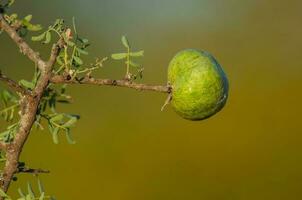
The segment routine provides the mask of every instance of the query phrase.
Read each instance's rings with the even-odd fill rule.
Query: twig
[[[53,66],[55,64],[56,60],[56,59],[58,56],[62,48],[63,50],[65,43],[63,36],[62,38],[61,36],[57,43],[54,44],[51,51],[50,57],[47,64],[49,65],[47,66]]]
[[[50,173],[50,172],[49,170],[39,169],[35,169],[29,168],[23,167],[25,168],[18,168],[16,172],[17,173],[28,173],[35,174],[46,173]]]
[[[31,60],[35,63],[36,63],[40,70],[44,70],[45,66],[45,62],[40,58],[39,54],[29,47],[29,46],[18,34],[15,29],[15,28],[12,27],[7,23],[2,14],[0,14],[0,25],[1,29],[3,29],[16,44],[19,48],[21,52],[25,55]]]
[[[36,86],[33,90],[33,95],[26,94],[20,101],[21,112],[20,113],[20,119],[17,132],[14,139],[11,143],[7,144],[0,143],[0,149],[6,149],[6,160],[4,168],[2,172],[2,178],[0,184],[3,191],[6,193],[15,173],[34,173],[36,172],[49,173],[44,170],[38,169],[18,169],[20,155],[24,145],[30,133],[30,131],[35,121],[38,108],[43,94],[50,82],[60,84],[86,84],[102,86],[103,85],[125,87],[140,90],[145,90],[166,93],[171,93],[171,88],[169,85],[165,86],[159,85],[148,85],[136,83],[126,80],[96,79],[89,76],[82,78],[71,78],[71,76],[55,75],[52,74],[53,67],[60,52],[60,50],[65,46],[64,41],[61,37],[58,42],[53,45],[50,56],[48,61],[45,61],[40,58],[39,53],[36,52],[19,36],[14,27],[9,25],[0,13],[0,26],[16,44],[19,48],[21,52],[34,62],[41,72]],[[3,79],[11,87],[21,90],[15,82],[8,81],[5,76]],[[4,200],[4,197],[0,197],[0,200]]]
[[[13,142],[7,145],[6,150],[6,160],[2,175],[2,179],[0,185],[3,191],[7,192],[9,186],[12,179],[18,168],[18,161],[24,145],[30,133],[30,131],[34,123],[38,107],[42,96],[49,83],[51,75],[52,68],[59,53],[62,47],[62,39],[59,40],[58,43],[53,46],[49,60],[46,62],[40,58],[39,54],[29,47],[29,46],[18,34],[15,29],[8,24],[0,13],[0,25],[1,27],[17,45],[20,49],[22,53],[35,63],[37,67],[41,70],[41,76],[40,76],[36,86],[33,91],[34,95],[27,95],[22,98],[20,103],[21,111],[21,116],[17,133]],[[0,200],[3,200],[3,197],[0,197]]]
[[[64,45],[65,44],[63,38],[61,37],[58,41],[58,42],[53,45],[50,56],[49,60],[47,62],[43,61],[42,65],[41,63],[43,69],[42,72],[40,79],[39,79],[36,87],[34,90],[35,97],[40,101],[40,99],[44,91],[48,85],[52,74],[52,72],[51,74],[52,68],[56,61],[56,59]]]
[[[3,74],[2,73],[0,69],[0,80],[7,84],[13,91],[18,92],[24,95],[31,95],[31,92],[25,88],[23,87],[13,80],[9,78]]]
[[[102,86],[112,86],[125,87],[134,89],[139,90],[146,90],[159,92],[166,93],[170,93],[171,91],[171,87],[167,86],[159,85],[148,85],[144,84],[136,83],[126,80],[122,80],[102,79],[96,79],[91,77],[77,78],[71,79],[70,77],[61,75],[53,75],[50,80],[52,83],[61,84],[84,84]]]

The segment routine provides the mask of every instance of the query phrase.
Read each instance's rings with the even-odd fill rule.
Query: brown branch
[[[28,57],[31,60],[38,66],[40,70],[44,70],[45,66],[45,62],[40,58],[39,54],[29,47],[29,45],[19,36],[14,27],[12,27],[7,23],[2,14],[0,14],[0,25],[1,29],[5,31],[9,36],[16,44],[19,48],[21,52],[22,53]]]
[[[102,86],[114,86],[130,88],[138,90],[154,91],[159,92],[166,93],[170,93],[171,91],[171,87],[169,86],[155,85],[148,85],[144,84],[136,83],[126,80],[122,80],[102,79],[97,79],[90,77],[78,78],[72,79],[71,80],[69,76],[57,75],[53,75],[50,80],[52,83],[59,84],[84,84]]]
[[[52,66],[54,65],[59,54],[62,48],[63,50],[65,43],[63,36],[62,38],[61,36],[57,43],[53,44],[52,49],[50,55],[50,57],[47,64],[48,66]]]
[[[27,96],[22,99],[21,106],[22,110],[21,111],[21,118],[19,124],[19,128],[16,134],[14,141],[8,146],[6,155],[7,159],[3,171],[3,175],[2,189],[6,192],[8,188],[13,177],[17,170],[19,158],[22,151],[24,145],[30,133],[30,131],[35,121],[35,119],[38,108],[42,95],[44,91],[47,87],[49,83],[49,80],[51,76],[51,70],[52,66],[42,63],[45,68],[42,72],[41,76],[34,91],[35,96]]]
[[[36,119],[36,115],[40,101],[45,90],[48,86],[50,82],[60,84],[85,84],[103,86],[102,85],[124,87],[139,90],[155,91],[165,93],[171,93],[171,88],[169,85],[165,86],[159,85],[148,85],[136,83],[126,80],[96,79],[91,77],[77,78],[72,79],[68,76],[52,75],[52,69],[57,57],[64,46],[64,41],[61,37],[58,42],[53,45],[50,57],[48,61],[45,61],[40,58],[39,53],[35,52],[18,34],[14,28],[6,22],[2,15],[0,13],[0,26],[18,46],[21,52],[34,62],[41,72],[41,76],[40,76],[36,86],[33,91],[33,95],[26,94],[21,98],[20,103],[21,110],[20,115],[20,119],[16,135],[13,141],[8,144],[4,144],[0,143],[0,148],[6,149],[6,161],[1,178],[0,185],[3,191],[7,192],[11,181],[16,173],[28,173],[43,172],[39,169],[29,169],[18,171],[19,158],[25,143],[30,133],[30,131]],[[11,82],[4,78],[5,82],[8,82],[10,87],[21,89],[13,82]],[[0,197],[0,200],[3,200],[3,197]]]
[[[5,151],[6,151],[7,147],[7,144],[1,141],[0,144],[0,150]]]
[[[14,140],[12,143],[8,144],[6,154],[6,162],[3,170],[2,177],[1,187],[5,192],[7,191],[11,181],[13,177],[17,170],[19,158],[20,155],[24,144],[30,132],[32,126],[35,120],[35,115],[37,111],[38,102],[31,96],[25,96],[21,101],[21,119],[20,117],[19,127]]]
[[[0,81],[2,81],[11,89],[16,92],[18,92],[22,94],[23,95],[31,95],[31,92],[30,91],[23,87],[13,80],[9,78],[3,74],[2,73],[0,69]]]
[[[52,75],[51,70],[52,72],[52,68],[56,61],[56,59],[60,52],[63,47],[64,47],[65,43],[63,39],[64,38],[60,38],[57,43],[53,45],[50,56],[49,60],[46,62],[43,61],[44,71],[43,69],[42,74],[35,89],[34,90],[35,98],[36,96],[39,101],[44,91],[48,85]]]
[[[42,60],[39,55],[32,49],[29,46],[18,34],[14,28],[12,27],[4,20],[2,15],[0,13],[0,26],[18,46],[23,54],[25,54],[28,58],[34,62],[41,71],[41,76],[40,76],[36,86],[33,91],[34,95],[26,95],[22,98],[20,103],[21,111],[21,116],[17,133],[13,142],[6,146],[6,162],[3,171],[1,180],[0,185],[4,192],[7,192],[9,186],[12,179],[18,168],[18,161],[24,145],[30,133],[30,131],[34,123],[39,104],[42,96],[49,83],[52,73],[51,75],[52,68],[55,63],[56,58],[64,44],[63,39],[61,39],[53,46],[49,60],[47,62]],[[0,200],[4,199],[0,196]]]
[[[23,167],[25,168],[18,168],[16,172],[17,173],[28,173],[35,174],[46,173],[50,173],[50,172],[49,170],[39,169],[35,169],[29,168]]]

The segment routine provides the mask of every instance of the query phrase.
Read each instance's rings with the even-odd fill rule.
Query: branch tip
[[[46,173],[50,173],[50,172],[49,170],[39,169],[35,169],[23,167],[22,168],[18,168],[16,172],[17,173],[24,173],[37,174]]]

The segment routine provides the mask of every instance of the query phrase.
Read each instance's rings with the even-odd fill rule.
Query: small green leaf
[[[45,41],[42,43],[46,44],[50,43],[51,39],[51,33],[52,32],[48,31],[46,33]]]
[[[130,45],[127,38],[125,37],[127,36],[122,36],[121,40],[123,45],[127,48],[129,49],[130,47]]]
[[[48,101],[49,108],[55,113],[56,103],[56,95],[51,95],[49,100]]]
[[[19,81],[19,85],[20,84],[27,88],[32,90],[34,88],[34,84],[33,83],[23,79]]]
[[[83,62],[79,57],[75,56],[74,55],[73,60],[77,63],[75,64],[82,65],[83,63]]]
[[[141,51],[136,52],[132,52],[131,51],[130,56],[135,57],[139,57],[144,56],[144,51],[143,50]]]
[[[11,112],[10,115],[10,116],[7,121],[12,121],[14,117],[14,115],[15,109],[13,107],[10,112]]]
[[[57,128],[54,128],[52,132],[51,131],[52,137],[54,144],[58,144],[59,142],[58,135],[59,131],[59,127],[55,127]]]
[[[115,53],[117,54],[112,54],[111,57],[116,60],[120,60],[126,58],[127,57],[127,53]]]
[[[66,132],[66,138],[68,143],[71,144],[75,144],[76,143],[73,139],[71,135],[70,129],[68,129],[70,128],[66,129],[65,134]]]
[[[129,63],[127,60],[126,63],[127,65],[128,63],[132,66],[135,67],[139,67],[140,65],[130,60]]]
[[[55,122],[62,121],[64,117],[64,114],[58,114],[56,115],[50,119],[51,122]]]
[[[44,192],[44,188],[39,178],[38,179],[37,183],[38,181],[38,188],[41,195],[44,194],[45,190]]]
[[[12,6],[13,3],[14,5],[15,0],[9,0],[7,4],[8,6]]]
[[[31,194],[27,194],[25,200],[34,200],[34,198],[29,195]]]
[[[34,31],[32,32],[37,31],[38,31],[42,30],[42,26],[40,24],[32,25],[34,24],[29,24],[26,26],[29,31]]]
[[[89,42],[89,40],[84,38],[79,38],[78,36],[77,40],[84,44],[88,44]]]
[[[65,128],[70,128],[71,127],[77,122],[78,118],[76,117],[71,117],[70,120],[69,120],[63,125],[61,126]]]
[[[15,1],[16,0],[8,0],[2,7],[1,3],[0,5],[2,8],[7,8],[11,6]],[[0,2],[2,2],[1,0]]]
[[[22,188],[18,188],[18,192],[21,197],[24,198],[25,198],[25,196],[21,189]]]
[[[28,194],[29,194],[31,198],[35,198],[34,192],[33,192],[31,184],[28,182],[27,186]]]
[[[2,97],[5,102],[6,105],[9,101],[11,102],[15,102],[17,99],[13,94],[13,93],[7,90],[3,90],[2,93]]]
[[[32,15],[26,15],[28,16],[24,17],[24,20],[28,22],[30,22],[32,18]]]
[[[43,33],[37,36],[34,36],[30,39],[33,41],[41,41],[45,38],[46,32]]]
[[[39,198],[39,200],[44,200],[45,193],[43,192],[42,192]]]
[[[76,48],[76,49],[78,52],[79,53],[84,55],[88,55],[88,52],[80,48]]]
[[[1,96],[0,97],[2,97],[3,102],[5,105],[5,107],[8,103],[9,102],[16,102],[17,99],[16,98],[11,92],[7,90],[3,90],[2,93],[0,93]]]
[[[10,15],[10,19],[13,21],[18,18],[18,15],[15,13],[14,13]]]
[[[71,47],[75,46],[75,43],[69,40],[64,41],[68,44],[67,45]]]
[[[0,196],[6,198],[10,199],[10,198],[0,187]]]
[[[59,55],[56,59],[56,60],[59,65],[63,65],[64,64],[63,61],[62,57],[59,57]]]
[[[75,17],[73,15],[72,20],[73,27],[75,34],[76,36],[77,34],[76,24],[75,21]]]

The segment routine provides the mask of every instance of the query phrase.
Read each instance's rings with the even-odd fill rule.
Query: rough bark
[[[41,72],[41,75],[35,88],[31,91],[26,89],[11,79],[0,73],[0,81],[4,82],[13,90],[21,95],[20,106],[21,110],[20,115],[20,120],[17,132],[14,140],[10,143],[6,143],[0,142],[0,150],[5,151],[6,153],[6,160],[2,175],[2,178],[0,182],[0,186],[6,193],[13,178],[16,173],[22,173],[18,167],[19,163],[19,158],[22,152],[23,147],[27,140],[33,125],[36,119],[37,110],[44,92],[50,83],[57,84],[86,84],[102,86],[103,85],[125,87],[140,90],[154,91],[164,93],[171,93],[171,89],[170,86],[153,85],[138,84],[128,80],[97,79],[92,77],[76,78],[71,79],[69,76],[57,75],[52,74],[52,70],[61,49],[64,48],[64,41],[61,37],[58,42],[54,44],[51,51],[49,60],[47,61],[42,60],[38,53],[33,50],[25,41],[25,40],[18,35],[15,28],[7,23],[0,13],[0,28],[5,31],[8,35],[15,43],[22,53],[34,62]],[[24,173],[34,172],[41,173],[48,173],[42,170],[34,170],[30,169]]]
[[[35,51],[31,49],[27,43],[16,33],[15,29],[6,22],[0,14],[0,23],[1,27],[9,36],[16,44],[20,49],[22,53],[35,63],[41,71],[41,75],[39,79],[37,84],[32,93],[25,92],[24,88],[19,85],[8,78],[2,75],[1,80],[6,82],[11,88],[18,92],[24,93],[20,102],[21,111],[20,116],[20,120],[15,138],[11,143],[5,145],[6,156],[6,160],[4,168],[2,173],[1,188],[6,192],[8,189],[11,181],[18,168],[19,158],[22,151],[24,145],[30,133],[32,127],[34,123],[38,107],[42,96],[49,83],[51,76],[52,68],[55,62],[55,59],[58,55],[60,50],[63,46],[63,40],[61,39],[55,44],[52,49],[51,54],[49,61],[43,61]]]

